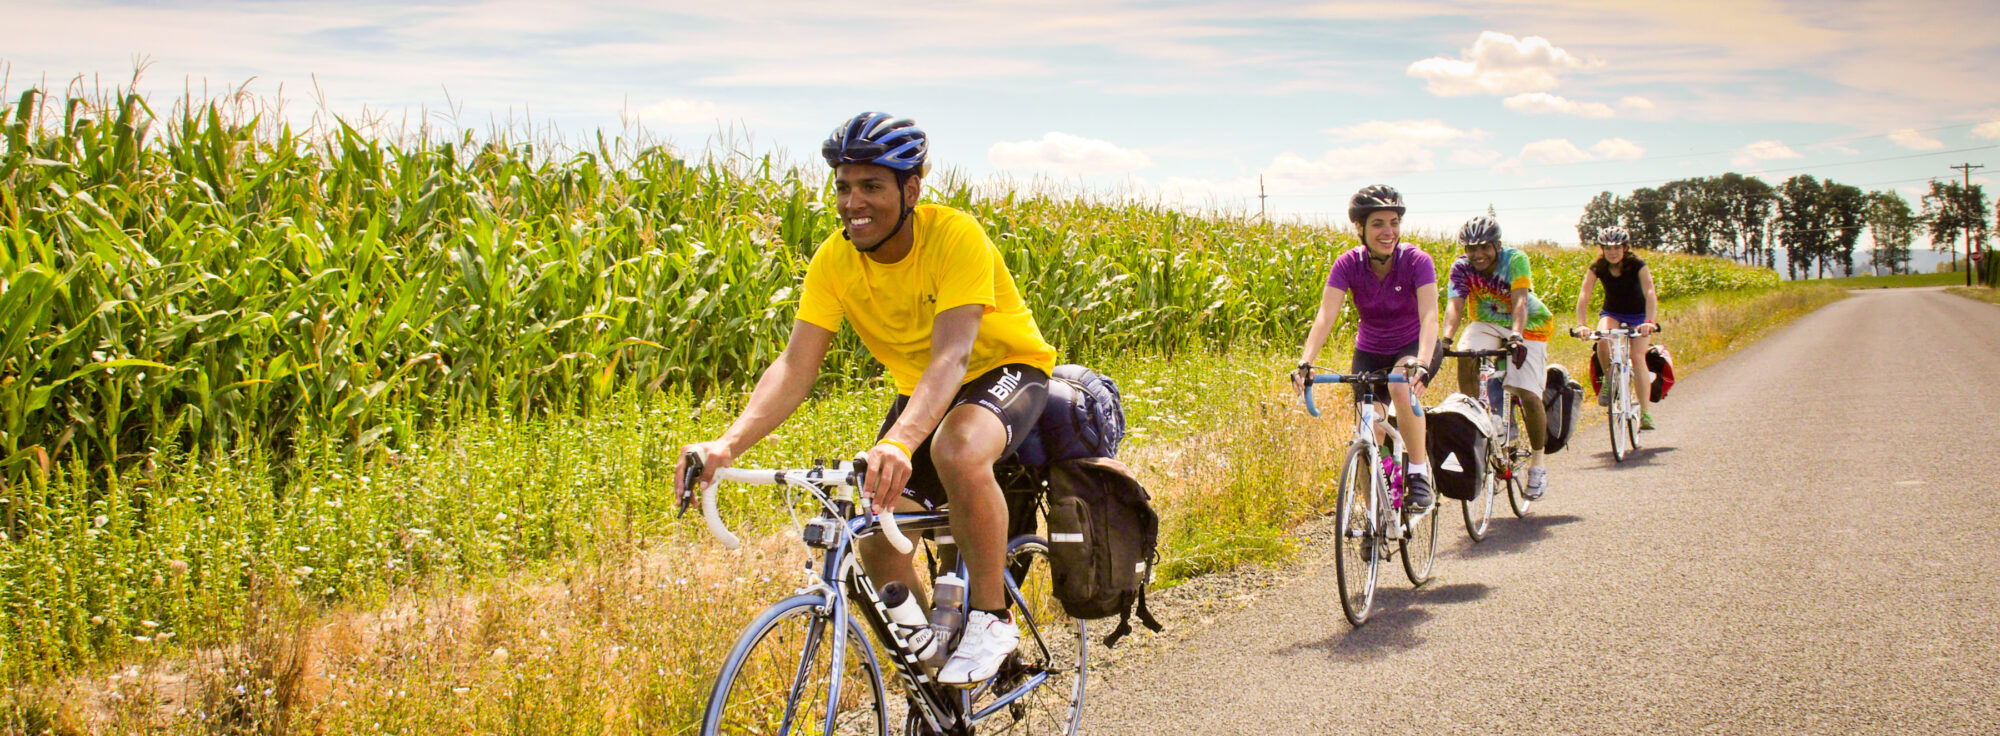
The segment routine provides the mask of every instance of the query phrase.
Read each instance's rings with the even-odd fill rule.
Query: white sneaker
[[[964,631],[957,648],[938,674],[938,681],[943,685],[970,686],[984,681],[994,676],[1002,664],[1017,648],[1020,636],[1018,626],[1011,621],[1002,621],[986,611],[974,610],[969,613]]]
[[[1535,466],[1529,470],[1527,483],[1524,494],[1529,500],[1538,500],[1545,494],[1547,485],[1546,480],[1548,473],[1547,468],[1540,466]]]

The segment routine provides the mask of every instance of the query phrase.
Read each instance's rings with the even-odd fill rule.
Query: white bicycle
[[[1582,339],[1591,341],[1610,340],[1612,364],[1606,367],[1601,378],[1600,395],[1608,395],[1607,420],[1614,462],[1620,462],[1637,448],[1637,437],[1642,420],[1638,401],[1632,394],[1632,367],[1630,355],[1630,339],[1641,336],[1639,332],[1629,325],[1621,323],[1616,330],[1590,330],[1576,335]]]

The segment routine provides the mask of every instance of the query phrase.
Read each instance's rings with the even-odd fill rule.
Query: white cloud
[[[1628,96],[1620,99],[1618,106],[1629,111],[1650,111],[1655,109],[1656,105],[1647,98],[1635,96]]]
[[[1166,178],[1156,189],[1158,198],[1165,202],[1211,210],[1226,211],[1240,208],[1253,202],[1258,192],[1256,180],[1250,179],[1213,180],[1207,179],[1175,176]]]
[[[1472,167],[1485,166],[1498,161],[1503,155],[1499,152],[1494,150],[1482,148],[1467,148],[1453,151],[1449,159],[1455,164]]]
[[[1911,150],[1938,150],[1946,147],[1942,141],[1924,135],[1913,129],[1903,129],[1889,133],[1889,139],[1898,145]]]
[[[1732,166],[1752,166],[1763,160],[1802,158],[1801,155],[1779,140],[1763,140],[1749,144],[1738,149],[1736,156],[1732,158]]]
[[[1525,145],[1521,151],[1519,158],[1524,163],[1532,165],[1547,165],[1576,163],[1596,159],[1593,155],[1582,150],[1566,139],[1547,139]]]
[[[1458,96],[1478,94],[1507,95],[1552,89],[1558,84],[1558,74],[1597,65],[1595,61],[1586,61],[1552,45],[1548,40],[1538,36],[1519,38],[1499,32],[1485,31],[1479,37],[1472,48],[1463,50],[1459,59],[1436,57],[1415,62],[1408,67],[1407,74],[1427,80],[1427,89],[1438,96]]]
[[[1273,190],[1295,191],[1320,188],[1336,184],[1368,183],[1394,176],[1435,169],[1435,151],[1408,141],[1392,141],[1329,150],[1318,158],[1310,159],[1289,152],[1278,155],[1262,172]]]
[[[1553,166],[1607,160],[1634,160],[1642,158],[1645,153],[1644,147],[1628,139],[1618,138],[1601,139],[1588,150],[1582,149],[1567,139],[1555,138],[1529,143],[1522,148],[1518,156],[1502,161],[1490,170],[1495,176],[1520,177],[1529,174],[1528,166]]]
[[[1980,138],[1989,139],[2000,138],[2000,120],[1995,120],[1980,124],[1971,131],[1973,135]]]
[[[1152,166],[1152,160],[1143,152],[1121,147],[1108,141],[1086,138],[1053,130],[1038,140],[996,142],[988,151],[988,161],[1001,170],[1026,169],[1073,176],[1086,176],[1123,173]]]
[[[1592,150],[1599,158],[1609,160],[1634,160],[1643,158],[1646,149],[1631,140],[1620,138],[1602,139],[1592,146]]]
[[[1609,118],[1614,116],[1615,112],[1609,105],[1595,102],[1580,102],[1544,92],[1530,92],[1509,97],[1503,100],[1503,105],[1510,109],[1531,114],[1567,114],[1590,118]]]
[[[1328,129],[1324,132],[1345,140],[1372,141],[1401,140],[1432,144],[1441,144],[1482,139],[1488,136],[1487,132],[1476,129],[1468,131],[1456,128],[1436,119],[1391,121],[1372,121],[1350,126]]]
[[[638,119],[645,122],[684,125],[714,123],[718,121],[743,117],[741,111],[731,106],[707,100],[684,98],[668,98],[639,108],[633,112]]]

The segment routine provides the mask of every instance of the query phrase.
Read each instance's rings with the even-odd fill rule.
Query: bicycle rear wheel
[[[1339,537],[1336,542],[1336,567],[1343,611],[1350,624],[1358,627],[1364,623],[1371,608],[1383,546],[1375,506],[1377,468],[1373,468],[1367,444],[1358,440],[1349,447],[1338,483],[1337,494],[1336,530]]]
[[[1048,544],[1039,536],[1023,535],[1010,541],[1008,554],[1010,578],[1010,595],[1021,637],[1019,647],[989,685],[974,696],[971,712],[976,714],[1035,679],[1042,678],[1042,683],[975,724],[975,734],[1024,734],[1073,736],[1080,724],[1087,677],[1088,636],[1086,622],[1068,616],[1053,595]]]
[[[1524,476],[1523,467],[1532,450],[1525,433],[1525,420],[1518,399],[1511,393],[1507,393],[1507,414],[1509,425],[1505,429],[1506,444],[1502,447],[1505,466],[1504,480],[1510,505],[1517,517],[1526,517],[1534,501],[1526,496],[1526,480]]]
[[[797,595],[771,606],[744,630],[723,666],[708,701],[701,733],[705,736],[778,733],[815,734],[887,734],[889,717],[880,670],[869,640],[856,619],[850,617],[837,694],[834,690],[831,662],[833,658],[832,616],[821,611],[827,603],[821,595]]]
[[[1495,486],[1499,477],[1497,441],[1495,446],[1489,450],[1487,458],[1482,459],[1484,466],[1473,498],[1460,501],[1468,535],[1474,542],[1483,541],[1487,533],[1493,511],[1495,499]]]

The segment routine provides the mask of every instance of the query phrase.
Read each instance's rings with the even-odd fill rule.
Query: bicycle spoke
[[[866,637],[852,621],[848,629],[837,694],[833,688],[832,651],[833,637],[827,629],[830,618],[820,613],[816,600],[802,596],[773,607],[745,632],[723,670],[704,719],[706,734],[823,734],[830,721],[836,733],[886,733],[888,712],[883,685]]]

